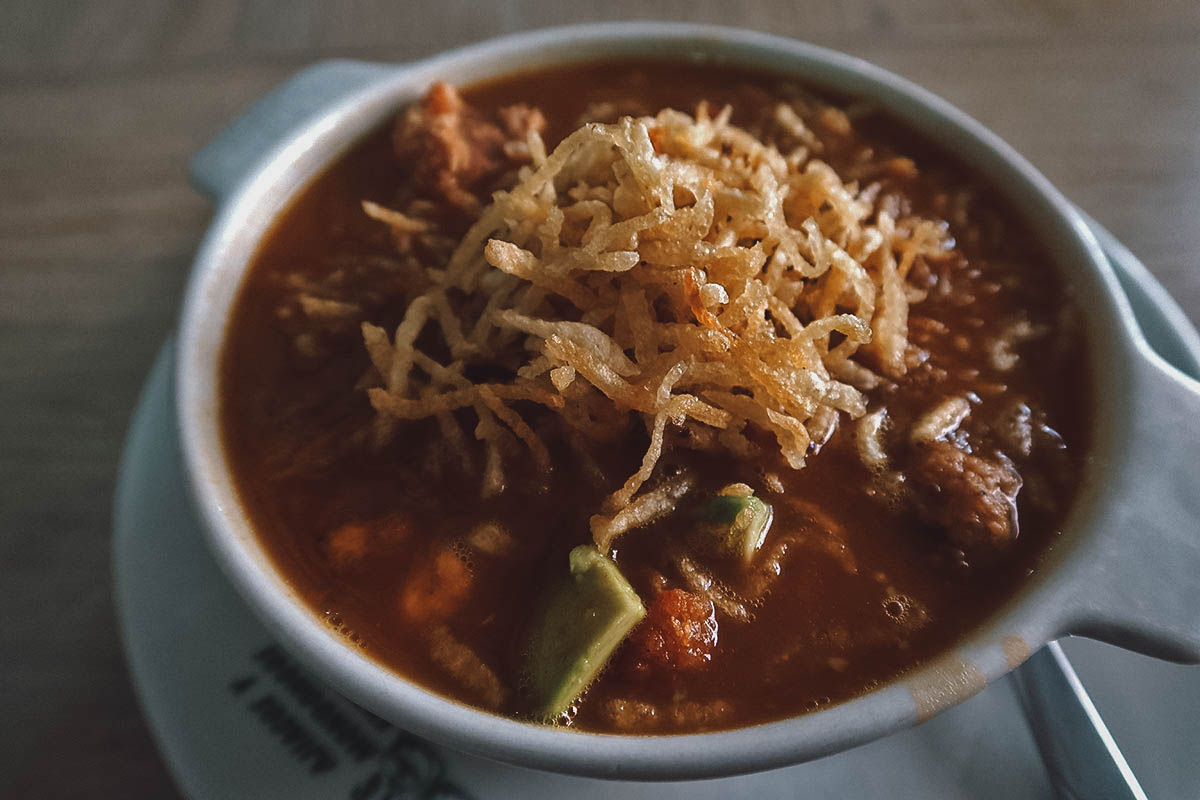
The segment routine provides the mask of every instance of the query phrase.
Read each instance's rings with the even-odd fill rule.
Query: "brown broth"
[[[1018,312],[1040,324],[1057,325],[1068,298],[1051,265],[1014,213],[985,191],[972,210],[980,234],[960,237],[960,247],[974,270],[955,277],[954,292],[912,306],[913,317],[930,317],[974,337],[970,353],[959,352],[947,334],[922,342],[931,359],[894,392],[871,397],[886,404],[893,425],[904,426],[938,399],[1003,380],[1008,390],[997,399],[986,395],[966,426],[983,426],[1015,395],[1041,411],[1066,444],[1065,452],[1019,463],[1023,475],[1054,487],[1052,508],[1038,508],[1021,492],[1021,536],[996,560],[962,567],[937,532],[882,495],[853,447],[853,424],[844,423],[803,471],[791,471],[773,454],[752,465],[710,456],[680,456],[701,475],[701,490],[741,480],[760,488],[768,471],[783,479],[787,496],[765,495],[777,512],[771,537],[798,535],[780,580],[746,625],[721,620],[718,650],[708,668],[695,674],[636,677],[623,667],[620,652],[581,702],[573,725],[591,731],[620,731],[605,709],[608,699],[631,699],[664,708],[727,702],[732,713],[715,721],[674,720],[664,713],[648,732],[667,733],[741,726],[790,716],[853,697],[939,654],[994,612],[1026,580],[1056,536],[1073,496],[1091,419],[1086,368],[1080,344],[1024,348],[1018,368],[1001,376],[984,365],[976,378],[959,374],[982,360],[981,337]],[[472,480],[430,482],[422,454],[437,430],[422,422],[382,452],[354,451],[314,467],[310,451],[366,425],[374,414],[356,383],[368,364],[356,326],[329,344],[331,356],[315,364],[293,354],[294,323],[277,315],[287,275],[321,279],[348,257],[390,256],[390,234],[360,210],[361,198],[388,204],[402,178],[384,130],[372,133],[301,193],[264,240],[244,281],[227,332],[221,379],[223,440],[244,507],[277,566],[309,604],[378,661],[424,686],[471,705],[482,702],[429,659],[422,632],[402,620],[397,599],[405,578],[437,543],[460,539],[479,520],[498,520],[520,535],[521,555],[507,561],[472,554],[473,594],[449,625],[512,689],[500,713],[519,715],[522,629],[550,575],[562,573],[569,548],[588,540],[587,520],[606,493],[579,479],[564,452],[549,495],[510,493],[482,502]],[[772,101],[779,78],[715,65],[611,62],[519,75],[465,90],[464,97],[486,112],[517,101],[537,105],[549,117],[548,145],[567,133],[590,103],[635,99],[640,114],[671,106],[690,112],[701,99],[735,106],[734,121],[758,116]],[[966,169],[914,137],[882,119],[855,125],[863,142],[915,156],[922,174],[905,187],[917,210],[936,217],[941,195],[976,185]],[[689,519],[679,514],[619,539],[616,560],[639,593],[648,598],[656,575],[672,573],[665,552],[686,536]],[[349,569],[330,562],[326,537],[343,523],[384,519],[396,514],[398,536]],[[646,443],[643,433],[597,455],[623,477],[639,462]],[[392,329],[404,311],[402,286],[367,304],[371,321]],[[812,535],[808,512],[787,498],[799,498],[835,520],[844,541]],[[835,167],[850,154],[828,153]]]

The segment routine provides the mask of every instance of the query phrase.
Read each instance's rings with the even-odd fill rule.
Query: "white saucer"
[[[165,345],[144,388],[126,442],[115,499],[114,570],[116,604],[133,681],[159,749],[184,793],[193,798],[396,800],[403,798],[631,798],[820,797],[955,798],[1050,798],[1053,794],[1009,677],[921,726],[816,762],[738,778],[675,784],[616,783],[524,770],[457,753],[405,734],[367,714],[314,680],[274,643],[242,602],[206,550],[183,476],[173,404],[173,347]],[[1092,642],[1074,639],[1063,644],[1149,796],[1183,797],[1200,785],[1200,758],[1194,721],[1200,713],[1200,670],[1168,665]],[[1126,249],[1095,226],[1151,342],[1181,369],[1200,375],[1200,337],[1165,291]]]

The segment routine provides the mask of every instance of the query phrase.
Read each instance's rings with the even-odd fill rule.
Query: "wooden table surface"
[[[780,2],[608,0],[603,15],[560,0],[310,3],[203,1],[175,5],[121,0],[91,4],[4,0],[0,5],[0,588],[0,797],[177,797],[140,716],[116,634],[110,574],[110,513],[116,462],[136,394],[159,345],[175,324],[181,288],[212,209],[186,182],[188,157],[251,101],[305,63],[333,56],[402,61],[519,29],[600,19],[662,18],[742,25],[813,41],[869,59],[923,84],[980,119],[1026,155],[1061,189],[1132,248],[1197,321],[1200,315],[1200,4],[1193,0],[1021,0],[1017,2],[838,0]]]

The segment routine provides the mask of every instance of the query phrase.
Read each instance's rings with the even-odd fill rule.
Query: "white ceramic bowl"
[[[1200,662],[1200,483],[1195,472],[1200,448],[1200,387],[1154,355],[1140,334],[1113,273],[1086,224],[1044,177],[996,136],[945,101],[882,69],[836,52],[781,38],[734,29],[638,23],[553,29],[491,41],[412,64],[390,65],[327,61],[294,76],[251,109],[194,160],[193,178],[219,201],[219,209],[195,262],[182,316],[177,378],[180,427],[191,485],[215,556],[249,604],[281,642],[339,691],[397,725],[451,747],[521,765],[597,776],[657,779],[713,776],[753,771],[819,757],[908,726],[961,701],[1020,664],[1034,650],[1065,633],[1093,636],[1164,658]],[[218,421],[218,361],[229,312],[256,247],[291,198],[327,165],[437,79],[466,84],[530,68],[621,56],[684,59],[698,57],[763,68],[876,102],[981,172],[1018,208],[1073,289],[1085,315],[1093,369],[1095,407],[1092,451],[1074,510],[1044,565],[997,614],[933,662],[859,698],[788,720],[722,732],[649,738],[581,733],[518,722],[470,708],[418,687],[369,659],[311,612],[276,570],[258,542],[241,507],[221,448]]]

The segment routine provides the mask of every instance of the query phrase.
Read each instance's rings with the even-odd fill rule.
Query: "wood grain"
[[[1021,150],[1072,198],[1126,242],[1177,297],[1194,321],[1200,314],[1200,5],[1193,0],[1066,0],[1013,2],[835,0],[752,2],[609,0],[600,12],[553,0],[319,3],[209,1],[175,4],[128,1],[66,4],[15,0],[0,3],[0,534],[0,721],[0,795],[7,797],[167,797],[176,794],[140,719],[120,653],[111,606],[109,543],[113,475],[130,410],[156,348],[174,325],[181,286],[211,209],[186,183],[188,157],[255,97],[302,65],[331,55],[401,62],[488,37],[527,28],[600,19],[660,18],[742,25],[813,41],[865,57],[925,85],[973,114]]]

